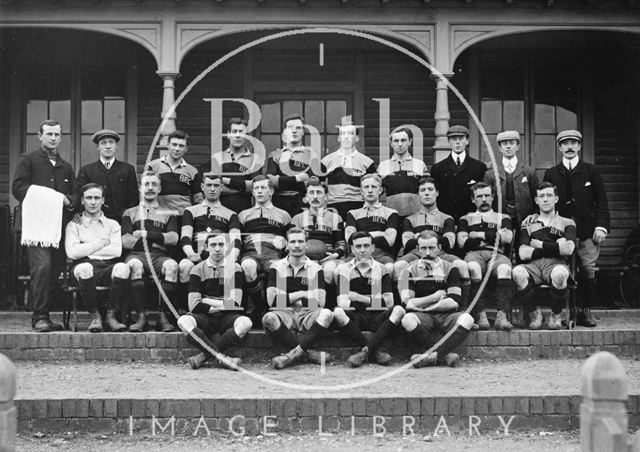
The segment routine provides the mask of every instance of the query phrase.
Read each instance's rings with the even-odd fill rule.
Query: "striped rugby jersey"
[[[230,183],[225,186],[220,196],[220,200],[223,205],[237,213],[240,213],[235,207],[236,205],[245,206],[250,205],[251,199],[251,193],[247,190],[246,181],[250,181],[256,176],[261,174],[262,166],[254,153],[245,148],[243,152],[238,157],[234,157],[233,153],[229,148],[224,151],[215,153],[213,157],[215,164],[213,170],[220,173],[224,177],[229,177]],[[203,174],[209,171],[200,171]],[[240,202],[233,202],[239,200]]]
[[[329,208],[323,208],[318,210],[318,216],[312,214],[311,209],[307,209],[292,218],[291,225],[299,228],[307,232],[309,241],[316,240],[323,242],[327,245],[327,251],[332,253],[340,249],[342,250],[342,255],[345,255],[347,247],[344,238],[344,231],[342,219],[335,209]]]
[[[210,312],[210,306],[200,302],[201,298],[222,298],[224,299],[233,298],[237,299],[235,308],[241,307],[242,293],[243,289],[244,275],[239,264],[225,261],[216,264],[209,259],[206,259],[193,267],[190,273],[189,286],[189,302],[190,312],[197,314],[202,313],[206,314]]]
[[[425,259],[421,259],[413,263],[402,272],[399,278],[398,286],[402,303],[406,304],[410,299],[423,297],[431,295],[440,290],[445,290],[448,296],[457,303],[460,303],[461,289],[459,271],[453,264],[438,258],[432,261]]]
[[[355,292],[362,295],[368,296],[375,295],[375,291],[381,296],[386,293],[392,293],[392,286],[391,277],[385,270],[384,265],[371,258],[366,263],[366,267],[362,267],[365,262],[354,259],[348,262],[344,262],[337,267],[336,272],[338,276],[338,305],[345,301],[349,300],[349,292]],[[360,312],[365,310],[368,306],[361,303],[351,301],[351,307]],[[380,309],[386,309],[383,301]]]
[[[424,162],[409,155],[401,162],[395,153],[391,158],[380,163],[377,169],[377,173],[382,177],[382,184],[385,190],[386,198],[385,205],[396,210],[401,217],[405,217],[411,215],[419,210],[421,206],[417,195],[418,189],[418,182],[420,178],[428,174],[428,169]]]
[[[554,243],[561,238],[565,238],[569,241],[576,241],[576,223],[571,219],[560,216],[556,211],[554,216],[545,224],[538,214],[529,215],[523,222],[521,226],[521,234],[520,232],[518,247],[530,244],[531,239],[536,239],[546,243]],[[553,256],[556,258],[568,260],[566,256]]]
[[[148,164],[147,169],[159,175],[161,180],[161,192],[158,196],[158,202],[163,209],[173,210],[175,215],[182,215],[185,208],[192,205],[191,199],[193,195],[201,192],[197,169],[193,166],[182,159],[178,166],[173,168],[166,162],[166,156],[162,156],[161,158],[153,160]]]
[[[233,229],[240,231],[241,227],[237,214],[231,210],[223,206],[219,202],[211,206],[205,202],[186,208],[183,214],[180,244],[181,248],[187,245],[193,246],[195,252],[199,255],[205,248],[205,241],[208,234],[212,232],[228,232]],[[239,249],[241,245],[239,236],[234,239],[233,246]]]
[[[484,232],[491,232],[495,233],[501,229],[511,229],[511,220],[509,216],[505,214],[500,214],[491,210],[487,212],[471,212],[460,218],[458,225],[458,233],[463,232],[469,233],[473,231]],[[487,241],[481,240],[475,250],[493,250],[494,245],[493,241]],[[504,255],[504,244],[499,243],[498,251]]]
[[[375,173],[375,166],[373,160],[356,150],[347,155],[339,150],[325,156],[321,162],[327,172],[328,204],[344,202],[363,202],[360,186],[360,179],[364,174]]]
[[[178,242],[178,225],[176,217],[172,212],[165,209],[160,208],[158,204],[148,206],[140,205],[128,209],[123,213],[122,224],[122,238],[123,248],[129,250],[140,251],[144,250],[143,239],[134,237],[133,232],[137,230],[142,230],[142,224],[147,232],[147,241],[150,248],[166,251],[168,246],[175,246]]]
[[[304,262],[300,268],[295,269],[291,264],[288,257],[273,262],[267,273],[267,290],[274,288],[276,289],[276,296],[275,303],[271,302],[272,307],[285,308],[289,306],[287,294],[298,291],[318,291],[317,294],[320,306],[324,306],[325,298],[325,283],[322,268],[319,264],[305,256]],[[309,306],[306,299],[302,303],[305,308],[309,307],[315,308],[318,306]],[[283,299],[278,300],[279,297],[286,297],[286,306]]]
[[[347,227],[353,227],[358,231],[363,231],[368,232],[379,231],[383,232],[390,228],[393,229],[399,229],[399,217],[397,212],[393,209],[384,206],[379,203],[374,206],[365,206],[359,209],[349,211],[346,222]],[[373,242],[376,247],[388,253],[392,254],[392,248],[387,241],[385,237],[374,237]]]
[[[261,247],[281,252],[282,248],[274,245],[274,240],[277,236],[284,238],[291,221],[290,215],[285,211],[270,204],[267,206],[254,206],[241,212],[238,217],[242,226],[243,238],[243,250],[245,253],[250,252],[260,252]]]
[[[306,187],[304,182],[297,182],[296,175],[306,172],[311,176],[316,175],[310,165],[314,154],[312,149],[308,147],[300,147],[295,149],[283,148],[272,152],[269,156],[267,163],[267,174],[279,176],[278,185],[278,193],[281,195],[297,194],[302,195],[306,194]],[[321,173],[325,172],[321,165]],[[289,169],[287,173],[283,168]]]
[[[455,244],[455,223],[452,217],[436,209],[428,212],[423,209],[416,213],[404,219],[402,230],[402,242],[405,248],[405,253],[409,252],[417,247],[417,239],[414,238],[416,234],[426,230],[431,230],[437,233],[441,238],[440,242],[444,251],[448,252],[452,250]]]

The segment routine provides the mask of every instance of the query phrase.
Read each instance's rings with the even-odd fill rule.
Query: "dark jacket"
[[[63,227],[70,218],[73,210],[79,203],[79,194],[76,180],[73,168],[69,163],[59,158],[53,166],[47,154],[43,149],[38,150],[21,155],[15,169],[12,185],[12,194],[21,204],[24,199],[28,190],[31,185],[37,185],[47,187],[55,190],[63,194],[71,201],[71,205],[63,210]]]
[[[135,168],[129,164],[116,159],[108,170],[99,159],[97,162],[91,163],[84,166],[79,170],[77,179],[79,188],[88,183],[96,183],[105,187],[105,201],[102,209],[106,216],[119,222],[121,222],[123,212],[128,208],[138,205],[139,201],[138,185]]]
[[[595,227],[602,227],[610,231],[610,217],[605,189],[600,173],[594,165],[579,160],[578,164],[571,174],[571,186],[573,190],[573,199],[569,199],[567,176],[568,171],[562,163],[547,170],[543,179],[552,183],[558,188],[559,201],[556,209],[561,216],[574,219],[577,227],[577,237],[581,239],[592,238]]]
[[[466,157],[459,169],[450,154],[447,158],[435,164],[432,168],[431,175],[438,182],[439,188],[439,194],[437,202],[439,210],[452,216],[457,223],[458,219],[467,213],[477,210],[471,199],[471,182],[482,182],[486,171],[486,165],[480,161],[471,157],[467,153]]]
[[[533,168],[526,166],[519,160],[513,173],[514,188],[516,204],[517,224],[512,224],[512,228],[517,228],[527,216],[536,212],[537,207],[534,201],[539,180],[536,172]],[[502,212],[507,214],[506,193],[506,173],[503,165],[499,163],[498,168],[502,198]],[[484,177],[484,182],[490,185],[494,186],[495,182],[495,175],[493,169],[493,165],[489,162]],[[497,212],[497,196],[494,196],[494,208]]]

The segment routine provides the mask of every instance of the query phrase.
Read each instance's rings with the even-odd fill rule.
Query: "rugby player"
[[[233,358],[221,354],[227,349],[240,343],[252,327],[252,321],[243,312],[241,305],[243,277],[240,265],[236,263],[234,257],[227,254],[227,242],[226,233],[214,232],[208,235],[205,241],[208,254],[207,258],[193,267],[189,282],[189,313],[179,317],[177,325],[190,338],[194,336],[205,344],[204,346],[196,340],[192,341],[202,352],[187,359],[192,369],[198,369],[208,360],[213,359],[216,365],[237,371],[241,362],[240,358]],[[211,340],[214,334],[222,335],[216,340]]]

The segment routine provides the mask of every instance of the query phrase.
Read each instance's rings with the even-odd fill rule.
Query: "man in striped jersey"
[[[510,304],[513,293],[513,283],[511,279],[511,261],[505,254],[505,250],[511,243],[513,236],[510,217],[505,214],[499,214],[492,209],[493,197],[492,187],[482,181],[472,185],[472,200],[476,207],[476,211],[467,214],[460,218],[458,225],[457,237],[458,245],[465,254],[464,258],[467,263],[471,282],[470,299],[473,300],[479,289],[483,275],[488,271],[497,279],[497,284],[495,294],[498,311],[494,325],[495,330],[510,330],[514,327],[507,319],[506,313],[510,310]],[[476,321],[478,327],[483,330],[489,329],[490,325],[485,312],[483,297],[480,297],[471,313]],[[496,242],[497,246],[495,258],[492,267],[488,267],[494,253]]]
[[[250,208],[252,204],[251,192],[252,188],[251,182],[254,177],[261,174],[263,159],[258,158],[246,145],[247,137],[247,122],[243,119],[236,117],[229,119],[227,135],[229,142],[229,147],[221,152],[215,152],[213,156],[215,166],[211,169],[211,162],[200,169],[200,174],[211,172],[221,173],[223,186],[220,197],[220,201],[223,206],[237,213]]]
[[[303,145],[304,129],[304,118],[299,114],[293,114],[285,117],[283,136],[286,146],[271,153],[267,162],[267,173],[273,182],[276,189],[273,200],[275,206],[288,212],[292,217],[303,211],[306,188],[305,184],[313,173],[311,166],[311,161],[315,156],[311,148]]]
[[[208,359],[213,359],[218,366],[236,370],[240,363],[240,358],[232,358],[221,354],[227,349],[240,343],[252,327],[252,321],[243,312],[241,306],[243,277],[241,268],[227,253],[227,235],[221,232],[213,232],[206,237],[207,259],[193,267],[189,283],[189,313],[180,317],[177,322],[179,327],[195,344],[202,352],[187,359],[192,369],[199,369]],[[216,340],[211,339],[214,334],[221,334],[220,338]]]
[[[328,206],[336,209],[341,218],[346,219],[349,211],[361,207],[363,198],[360,187],[360,179],[364,174],[375,173],[375,164],[371,159],[357,150],[355,145],[358,141],[358,126],[353,124],[350,116],[343,118],[342,125],[338,126],[340,148],[336,151],[327,155],[322,159],[321,164],[327,174],[328,200]]]
[[[518,254],[524,264],[516,266],[513,270],[513,279],[525,307],[536,307],[530,314],[530,320],[529,329],[536,330],[542,328],[543,320],[543,314],[537,301],[531,300],[531,290],[535,285],[544,284],[551,284],[551,314],[547,324],[547,329],[558,329],[562,328],[560,315],[569,295],[567,285],[570,274],[568,259],[573,253],[575,249],[576,233],[576,225],[574,221],[560,216],[556,211],[556,206],[558,202],[557,188],[550,182],[543,182],[537,186],[535,202],[539,207],[541,213],[531,215],[522,222]]]
[[[386,271],[383,265],[373,259],[374,240],[369,232],[359,231],[350,236],[351,248],[355,258],[340,265],[337,270],[338,282],[338,304],[333,313],[336,327],[353,340],[361,349],[347,359],[347,365],[351,367],[360,367],[369,360],[381,365],[388,365],[392,358],[388,353],[379,350],[380,345],[398,329],[405,312],[401,306],[393,306],[393,299],[391,277]],[[374,333],[367,339],[362,333],[363,329]]]
[[[262,321],[265,330],[279,343],[285,346],[289,351],[273,358],[272,363],[275,369],[282,369],[304,359],[320,364],[321,356],[310,348],[313,344],[328,333],[328,329],[333,320],[333,313],[324,307],[325,302],[324,278],[320,266],[306,256],[307,242],[307,233],[299,228],[291,228],[287,233],[287,247],[289,251],[288,257],[274,262],[268,272],[267,298],[271,310],[263,316]],[[293,333],[297,333],[297,339]]]
[[[168,136],[168,152],[163,156],[148,163],[147,170],[159,175],[163,188],[162,193],[158,197],[158,204],[162,209],[169,210],[175,215],[180,217],[187,206],[201,202],[202,198],[197,169],[182,158],[188,150],[190,139],[189,135],[182,131],[176,130]]]
[[[460,357],[452,351],[465,340],[473,326],[473,318],[467,313],[457,312],[461,294],[460,276],[456,267],[440,257],[441,249],[440,238],[435,231],[425,230],[418,235],[418,250],[422,258],[415,262],[402,272],[399,282],[399,287],[402,303],[407,312],[402,321],[402,326],[413,342],[422,347],[430,347],[451,329],[456,329],[437,349],[423,357],[419,354],[412,355],[413,366],[417,368],[431,365],[444,364],[451,367],[455,366]]]
[[[169,247],[177,245],[178,241],[178,227],[176,217],[170,212],[159,207],[158,196],[161,190],[161,178],[157,174],[147,173],[142,176],[140,188],[142,197],[140,205],[124,211],[122,225],[122,241],[123,249],[129,251],[125,258],[125,263],[129,266],[131,283],[131,309],[137,313],[137,321],[129,327],[129,331],[136,332],[144,331],[147,326],[145,304],[145,288],[142,278],[145,273],[150,274],[152,265],[156,275],[163,277],[162,287],[167,297],[171,300],[176,300],[178,273],[178,263],[169,257]],[[160,315],[160,324],[162,331],[167,332],[175,331],[175,327],[167,319],[168,308],[163,304]],[[145,251],[145,242],[149,251],[149,260]]]
[[[418,197],[421,207],[418,212],[404,219],[402,230],[402,241],[404,248],[404,255],[395,262],[394,267],[395,280],[399,280],[400,273],[411,264],[423,257],[417,248],[418,238],[421,232],[428,230],[435,231],[439,235],[440,251],[439,258],[452,264],[459,270],[462,292],[461,305],[466,306],[468,302],[470,285],[468,266],[463,260],[452,254],[455,244],[455,225],[452,217],[439,211],[437,205],[437,200],[439,193],[437,182],[434,178],[427,176],[421,178],[418,183]]]
[[[307,256],[322,265],[327,292],[327,307],[335,307],[335,287],[334,274],[337,266],[346,253],[346,243],[344,239],[343,221],[334,209],[326,207],[326,186],[315,176],[306,181],[306,198],[309,208],[293,218],[291,224],[307,232],[308,238]]]
[[[221,176],[210,173],[204,173],[201,187],[204,194],[205,200],[200,204],[186,208],[182,218],[180,245],[186,257],[180,261],[179,266],[179,303],[178,308],[185,309],[191,269],[203,259],[202,253],[207,251],[205,240],[207,236],[213,232],[221,232],[228,233],[230,242],[232,247],[229,258],[232,262],[236,262],[240,253],[241,245],[240,223],[237,214],[231,210],[221,205],[220,198],[222,185]]]
[[[377,172],[381,177],[386,196],[385,206],[397,210],[399,216],[403,219],[417,212],[420,208],[420,203],[417,194],[419,180],[428,174],[428,169],[424,162],[413,157],[409,151],[412,144],[412,132],[407,127],[398,127],[391,133],[390,143],[394,152],[390,159],[382,161],[378,167]]]
[[[394,248],[399,227],[399,217],[395,210],[382,205],[379,200],[382,193],[382,182],[380,176],[374,173],[364,175],[361,179],[361,192],[365,202],[363,207],[348,212],[346,220],[345,236],[346,240],[357,231],[364,231],[369,233],[373,238],[374,243],[373,258],[384,265],[387,273],[393,276],[394,264]]]
[[[241,212],[239,218],[243,234],[243,249],[240,259],[245,278],[247,291],[252,305],[248,309],[254,321],[260,318],[267,307],[262,296],[263,287],[258,277],[260,273],[267,273],[272,262],[282,258],[286,244],[286,233],[291,221],[290,215],[272,204],[274,190],[272,182],[266,175],[258,175],[252,181],[252,191],[254,198],[254,206]]]

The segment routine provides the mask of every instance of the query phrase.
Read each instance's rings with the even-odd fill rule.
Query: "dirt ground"
[[[379,451],[480,452],[576,452],[580,450],[579,435],[575,432],[555,433],[541,431],[505,436],[470,437],[466,436],[440,437],[418,435],[404,437],[397,435],[387,435],[380,437],[361,435],[351,436],[346,434],[327,437],[322,437],[311,435],[288,435],[248,437],[237,438],[227,435],[213,435],[207,438],[180,437],[168,438],[131,438],[119,435],[82,435],[66,434],[37,438],[32,435],[18,437],[17,450],[27,452],[39,452],[61,450],[102,452],[121,451],[150,451],[183,452],[212,451],[249,451],[274,452],[293,451],[318,452],[337,450],[344,452]]]
[[[17,399],[110,398],[207,398],[224,396],[230,398],[290,396],[338,396],[369,397],[373,392],[393,396],[433,397],[453,395],[466,396],[521,395],[580,395],[580,370],[584,360],[562,360],[537,360],[519,361],[463,360],[458,368],[443,367],[400,370],[400,364],[388,367],[369,364],[357,369],[349,369],[342,363],[333,363],[327,366],[323,375],[320,366],[307,364],[277,372],[267,364],[250,364],[246,367],[253,375],[210,367],[193,371],[186,364],[176,363],[47,362],[16,361],[18,376]],[[640,394],[640,362],[626,358],[623,363],[629,377],[631,394]],[[340,389],[346,382],[371,382],[354,388]],[[327,385],[327,389],[315,391],[305,388],[308,384]],[[391,371],[400,371],[389,378],[375,381],[378,376]],[[288,383],[300,385],[294,389],[283,385]],[[43,374],[47,376],[45,385],[42,378]]]

